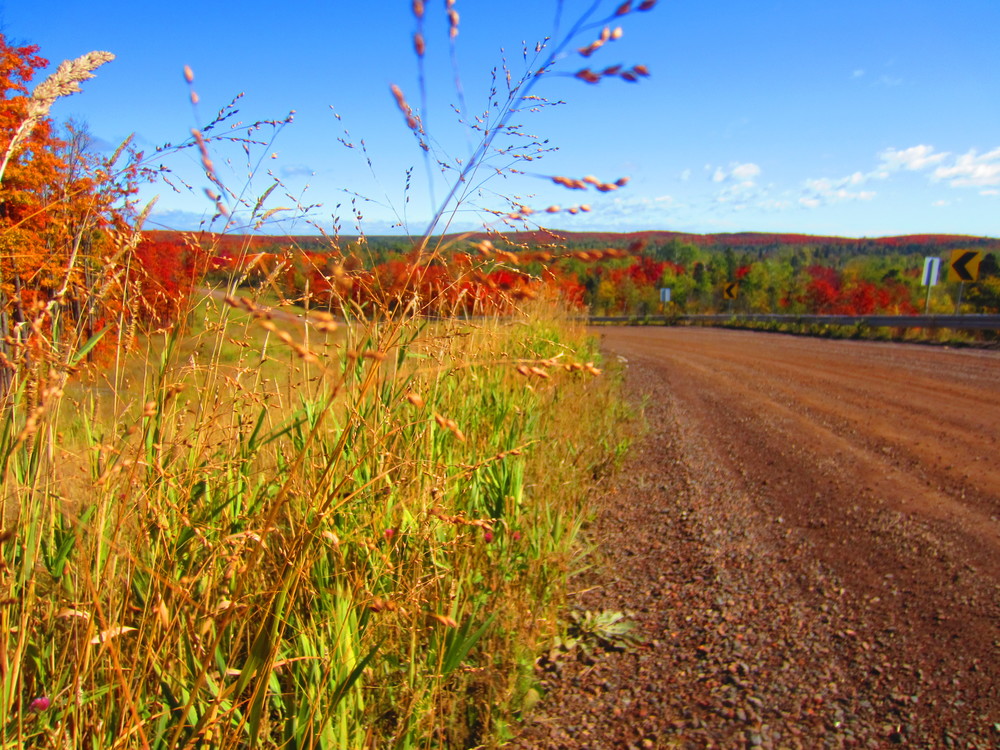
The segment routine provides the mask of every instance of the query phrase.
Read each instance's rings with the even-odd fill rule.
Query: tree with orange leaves
[[[89,341],[112,314],[100,301],[121,298],[115,288],[122,274],[114,268],[113,249],[98,246],[107,240],[105,230],[126,228],[127,196],[132,192],[128,172],[112,177],[85,148],[80,130],[71,130],[68,142],[56,137],[48,112],[56,99],[79,91],[79,83],[94,76],[92,71],[114,57],[107,52],[95,52],[61,64],[51,76],[29,91],[34,74],[48,64],[35,46],[13,46],[0,34],[0,397],[9,390],[16,372],[35,369],[43,362],[62,365],[64,370],[76,364],[81,342]]]

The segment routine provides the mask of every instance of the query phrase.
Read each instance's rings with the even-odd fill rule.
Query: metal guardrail
[[[607,324],[638,325],[712,324],[770,323],[815,326],[864,326],[872,328],[914,328],[1000,331],[1000,315],[922,315],[900,316],[879,315],[871,316],[821,315],[784,315],[762,314],[728,315],[643,316],[590,316],[587,321],[593,325]]]

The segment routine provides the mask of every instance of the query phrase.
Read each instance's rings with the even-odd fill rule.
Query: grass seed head
[[[453,628],[458,627],[458,622],[453,618],[449,616],[436,614],[437,613],[427,613],[427,617],[437,623],[447,627]]]

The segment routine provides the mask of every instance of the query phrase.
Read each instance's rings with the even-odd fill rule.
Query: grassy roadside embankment
[[[531,686],[533,660],[544,640],[555,632],[568,572],[580,561],[577,532],[587,516],[586,492],[616,449],[613,383],[595,376],[593,342],[563,316],[539,305],[529,317],[342,325],[311,315],[303,328],[248,302],[237,309],[206,299],[196,335],[160,334],[125,374],[88,389],[51,387],[32,411],[13,405],[0,431],[3,493],[0,688],[4,747],[457,747],[496,742]]]

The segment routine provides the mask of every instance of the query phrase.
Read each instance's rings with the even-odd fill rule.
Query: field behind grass
[[[541,303],[517,316],[429,321],[390,316],[376,322],[341,321],[295,309],[272,310],[264,303],[207,297],[190,313],[189,326],[150,334],[88,379],[51,383],[32,398],[15,399],[0,429],[2,531],[0,547],[0,748],[213,747],[362,748],[468,747],[500,744],[521,706],[535,698],[532,664],[558,626],[569,573],[586,562],[578,533],[587,520],[587,494],[624,448],[614,377],[600,375],[594,343],[555,306]]]

